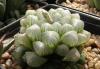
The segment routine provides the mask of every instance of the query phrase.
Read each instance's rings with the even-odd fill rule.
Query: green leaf
[[[15,41],[15,45],[18,46],[22,45],[23,46],[29,49],[32,49],[32,45],[30,40],[27,36],[26,33],[22,34],[19,33],[14,36]]]
[[[41,31],[40,27],[36,24],[35,24],[30,27],[26,29],[26,33],[29,38],[33,41],[37,40],[41,40]]]
[[[58,33],[54,31],[47,31],[43,33],[42,36],[42,41],[43,41],[45,45],[49,46],[51,48],[55,48],[55,47],[58,43],[60,41],[60,37]]]
[[[69,61],[76,62],[80,59],[80,55],[79,51],[75,48],[74,48],[70,50],[66,55],[63,60],[65,61]]]
[[[44,58],[37,55],[33,52],[26,52],[24,56],[24,57],[26,60],[27,64],[31,67],[39,67],[44,64],[47,60]]]
[[[69,50],[68,46],[67,46],[63,44],[59,45],[58,45],[56,49],[56,53],[61,56],[66,56],[66,54],[67,54]]]
[[[76,32],[74,31],[68,31],[70,32],[66,32],[63,36],[62,34],[61,40],[62,42],[70,47],[75,47],[77,45],[78,41],[78,37]]]
[[[46,56],[53,53],[53,49],[47,46],[42,42],[41,41],[37,41],[33,43],[33,47],[37,55],[42,56]]]

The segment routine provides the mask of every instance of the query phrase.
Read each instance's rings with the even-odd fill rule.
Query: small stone
[[[90,68],[94,66],[94,65],[92,60],[88,62],[89,69]]]
[[[86,47],[89,46],[93,45],[95,42],[95,40],[94,39],[90,39],[85,45]]]
[[[5,64],[1,64],[0,67],[0,69],[7,69]]]
[[[6,65],[9,67],[11,67],[12,63],[12,61],[13,60],[9,59],[6,61]]]
[[[98,54],[97,57],[100,61],[100,54]]]
[[[93,68],[88,68],[91,69],[95,69]]]
[[[90,61],[94,59],[91,57],[86,57],[88,61],[89,60]]]
[[[93,58],[94,58],[98,55],[94,52],[92,52],[88,55],[91,56]]]
[[[95,65],[95,69],[100,69],[100,61],[98,61]]]
[[[99,41],[95,41],[96,46],[99,48],[100,48],[100,42]]]
[[[97,54],[94,52],[92,52],[91,55],[93,58],[96,58]]]
[[[0,64],[4,64],[5,62],[4,58],[3,60],[2,58],[0,61]]]
[[[88,69],[88,65],[86,64],[84,65],[85,69]]]
[[[85,60],[85,63],[89,62],[87,61],[89,60]]]
[[[94,65],[96,62],[97,64],[98,58],[94,58],[93,61]]]
[[[99,54],[100,52],[100,48],[98,48]]]
[[[91,51],[91,47],[87,47],[87,49],[86,47],[87,51]]]
[[[7,52],[5,52],[2,56],[3,59],[10,59],[11,57],[11,55]]]
[[[92,52],[94,52],[98,54],[99,52],[100,51],[96,48],[92,49]]]

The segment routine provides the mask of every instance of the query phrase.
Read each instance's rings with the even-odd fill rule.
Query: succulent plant
[[[16,59],[22,58],[22,62],[23,61],[30,67],[36,68],[41,67],[39,68],[46,66],[50,66],[48,67],[50,68],[46,67],[47,69],[51,68],[52,69],[58,69],[55,65],[54,68],[53,68],[53,64],[56,65],[61,63],[62,65],[68,63],[78,63],[79,61],[82,62],[84,61],[80,51],[79,51],[78,47],[82,47],[80,46],[85,43],[89,40],[91,34],[88,31],[84,30],[84,23],[80,18],[79,14],[71,14],[70,11],[62,9],[63,8],[60,8],[56,9],[51,9],[48,11],[47,11],[43,9],[39,9],[35,11],[36,10],[30,10],[26,12],[25,18],[23,18],[20,22],[21,26],[20,31],[24,31],[23,32],[16,34],[14,38],[15,40],[15,45],[17,46],[15,50],[15,59],[18,58]],[[68,67],[68,68],[77,69],[77,65],[76,65],[72,67]],[[67,16],[67,18],[64,22],[63,19],[62,18],[64,17]],[[53,22],[49,21],[49,19],[53,19]],[[21,48],[26,48],[29,50],[25,50]],[[67,20],[67,19],[71,22],[66,22]],[[47,64],[51,64],[52,66],[51,66]],[[21,29],[24,28],[24,30]],[[62,20],[63,22],[61,22]],[[73,21],[74,20],[76,21]]]

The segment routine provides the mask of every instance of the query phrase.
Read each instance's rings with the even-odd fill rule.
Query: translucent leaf
[[[33,41],[42,39],[41,38],[41,31],[40,27],[36,24],[32,25],[31,27],[27,28],[26,32],[27,36]]]
[[[84,29],[84,22],[82,20],[76,19],[72,19],[72,23],[75,30],[76,31],[79,33],[83,31]]]
[[[15,41],[15,45],[18,46],[22,45],[23,46],[30,49],[32,48],[32,45],[30,40],[25,33],[23,34],[16,34],[14,37]]]
[[[62,17],[59,19],[61,24],[62,24],[62,25],[67,23],[68,24],[72,24],[71,21],[71,16],[69,15],[64,15],[66,16]]]
[[[73,26],[69,24],[66,24],[62,25],[61,31],[62,29],[62,34],[63,34],[70,31],[74,30]]]
[[[48,23],[45,23],[41,25],[41,31],[43,32],[48,31],[52,31],[53,29],[52,25]]]
[[[33,43],[33,47],[37,55],[42,56],[46,56],[53,53],[53,49],[47,46],[42,42],[41,41],[37,41]]]
[[[42,40],[44,43],[45,44],[51,48],[55,48],[55,46],[56,46],[60,39],[60,37],[58,33],[53,31],[47,31],[43,33],[42,36]]]
[[[76,62],[80,59],[80,55],[79,51],[75,48],[74,48],[70,50],[66,55],[63,60],[65,61],[69,61]]]
[[[85,35],[86,35],[87,39],[86,41],[88,41],[90,39],[91,35],[91,33],[85,30],[84,29],[82,33]]]
[[[59,22],[55,22],[51,25],[53,26],[53,30],[61,35],[62,33],[61,27],[62,29],[62,27],[60,23]]]
[[[67,45],[61,44],[63,45],[58,45],[56,49],[56,53],[61,56],[64,56],[68,53],[69,49]]]
[[[24,60],[25,59],[27,64],[31,67],[39,67],[44,64],[47,60],[44,58],[37,55],[33,52],[26,52],[24,56]]]
[[[33,25],[33,24],[37,24],[38,22],[38,17],[33,15],[30,15],[26,17],[27,28]]]
[[[12,54],[13,58],[18,61],[21,61],[22,60],[22,56],[26,53],[24,52],[28,50],[26,48],[22,46],[18,46],[14,51]]]
[[[78,45],[80,45],[86,42],[87,42],[87,36],[85,34],[79,33],[78,36]]]
[[[78,41],[78,36],[76,32],[74,31],[70,31],[66,33],[61,37],[62,42],[67,45],[71,47],[75,47],[77,45]]]
[[[71,14],[73,20],[74,19],[80,19],[80,15],[77,13],[73,13],[75,14]]]
[[[26,32],[26,28],[25,27],[21,27],[20,29],[20,33],[25,33]]]
[[[24,18],[20,20],[20,25],[24,27],[28,26],[27,25],[26,19]]]

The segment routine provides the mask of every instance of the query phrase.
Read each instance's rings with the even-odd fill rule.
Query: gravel
[[[99,44],[96,44],[96,42],[99,42],[100,43],[100,36],[99,36],[95,35],[97,36],[93,36],[91,37],[93,41],[94,38],[95,42],[95,43],[90,43],[90,45],[84,47],[86,48],[83,49],[83,53],[84,53],[86,57],[86,61],[84,66],[85,68],[86,69],[100,69],[100,48],[98,46]],[[91,40],[91,39],[90,38],[90,40]]]
[[[95,69],[100,69],[100,61],[98,61],[95,65]]]
[[[81,11],[93,14],[97,16],[100,16],[100,12],[95,9],[97,8],[93,8],[89,7],[88,3],[87,5],[87,0],[75,0],[71,3],[70,1],[70,3],[66,2],[62,2],[61,5],[73,8]]]

